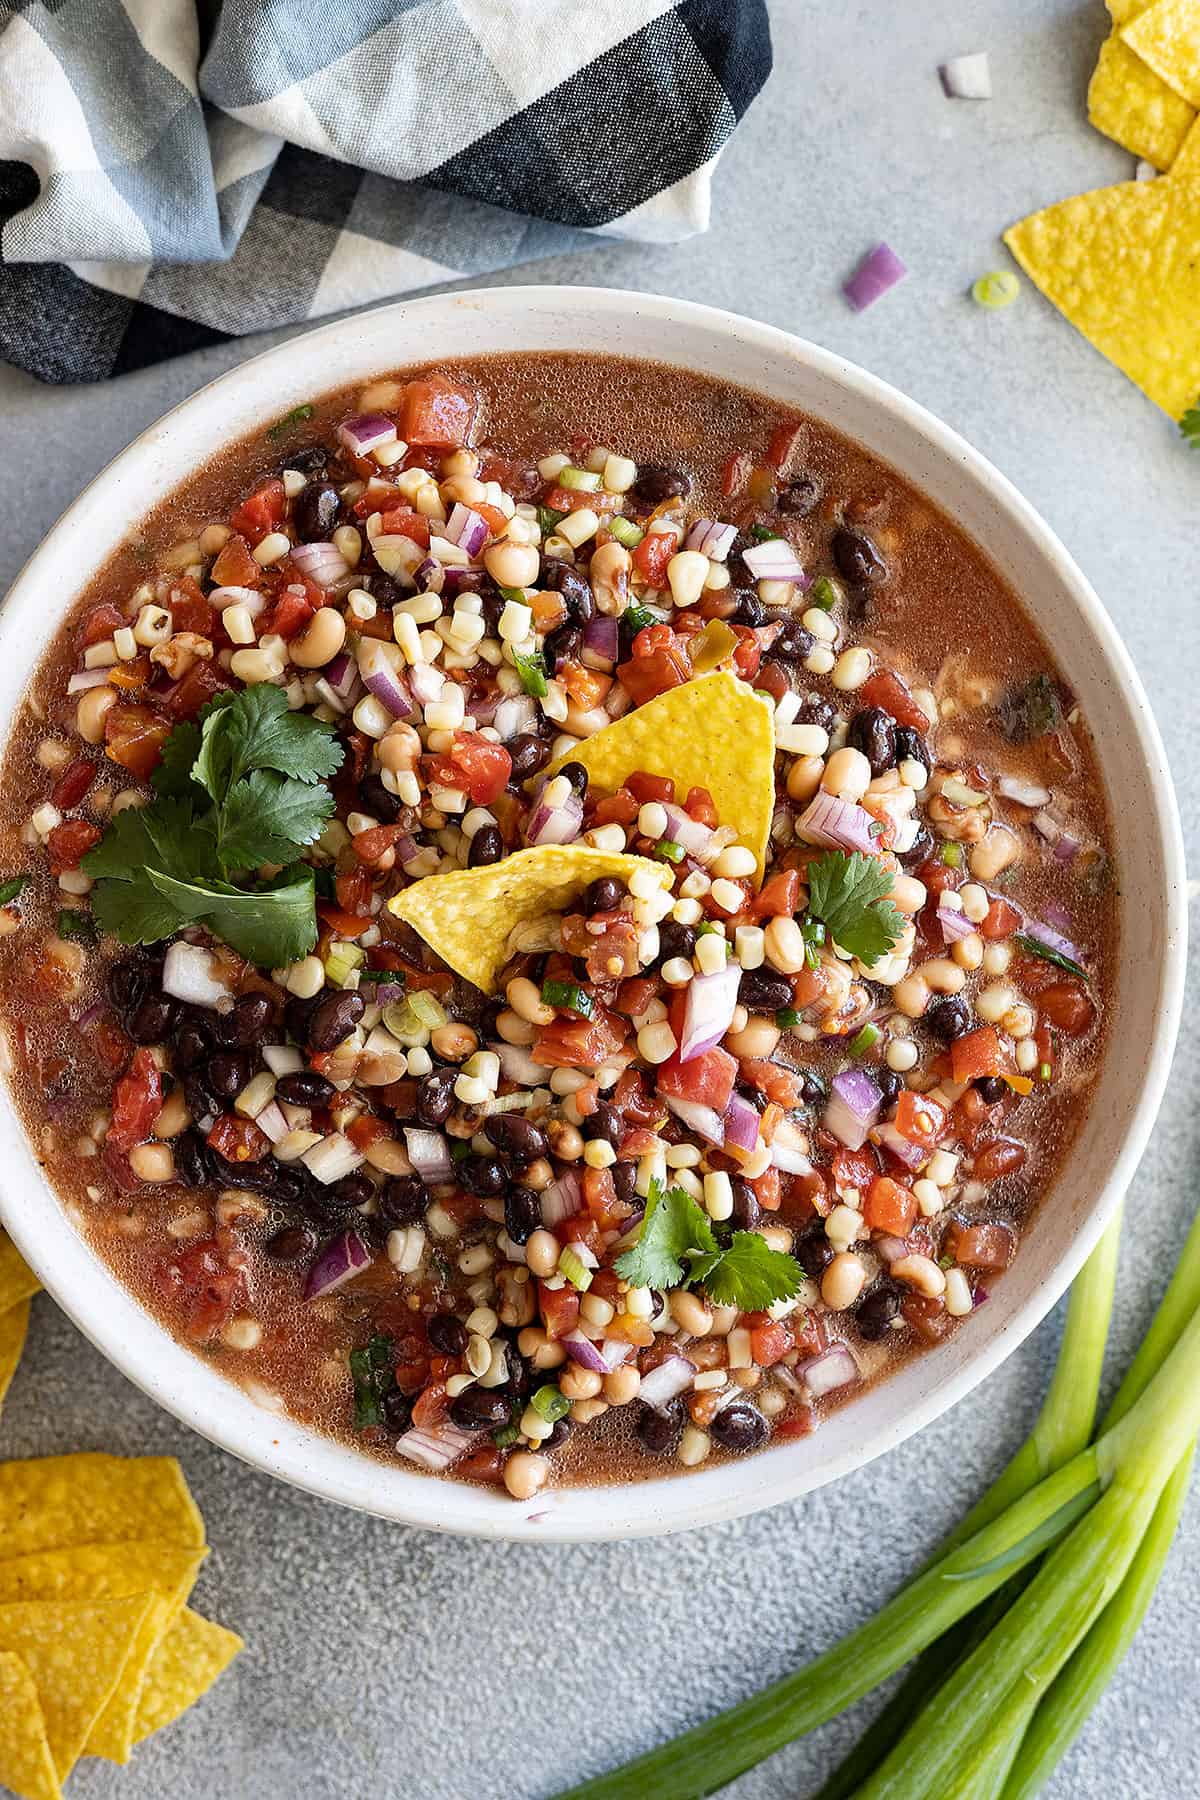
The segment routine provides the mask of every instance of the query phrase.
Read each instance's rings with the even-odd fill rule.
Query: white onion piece
[[[785,1118],[777,1127],[770,1146],[772,1165],[785,1173],[796,1174],[809,1174],[813,1166],[804,1150],[801,1135],[796,1126]]]
[[[802,1365],[799,1371],[810,1393],[816,1398],[857,1381],[860,1373],[856,1360],[848,1347],[843,1344],[835,1344],[817,1357]]]
[[[693,1101],[668,1096],[665,1101],[669,1109],[691,1130],[708,1142],[719,1145],[724,1141],[725,1130],[722,1118],[715,1110]]]
[[[286,1074],[302,1072],[305,1066],[301,1052],[297,1048],[287,1045],[267,1045],[262,1048],[262,1056],[268,1067],[277,1078]]]
[[[695,1366],[681,1356],[670,1356],[648,1373],[643,1375],[638,1394],[639,1399],[656,1411],[663,1412],[675,1398],[690,1386],[696,1373]]]
[[[514,737],[536,729],[539,715],[536,702],[531,695],[522,694],[504,697],[496,706],[492,723],[502,743],[506,743]]]
[[[255,1116],[254,1122],[273,1144],[278,1143],[288,1134],[290,1128],[278,1104],[273,1100]]]
[[[210,950],[177,940],[167,951],[163,966],[162,987],[164,993],[186,1003],[212,1008],[231,998],[230,989],[214,976],[215,960]]]
[[[967,54],[950,59],[940,67],[939,72],[947,97],[977,100],[989,100],[993,93],[988,56],[986,52]]]
[[[997,784],[997,790],[1001,796],[1031,808],[1040,808],[1048,805],[1051,799],[1050,791],[1038,783],[1018,777],[1005,776],[1000,778]]]
[[[350,1140],[340,1133],[332,1133],[304,1153],[301,1159],[313,1177],[324,1185],[331,1185],[359,1167],[365,1159]]]
[[[440,1472],[449,1467],[468,1450],[480,1434],[464,1432],[447,1419],[434,1427],[412,1428],[396,1441],[395,1449],[407,1459],[435,1472]]]
[[[67,685],[67,693],[71,695],[103,685],[108,681],[108,670],[103,668],[98,669],[78,671],[72,674]]]

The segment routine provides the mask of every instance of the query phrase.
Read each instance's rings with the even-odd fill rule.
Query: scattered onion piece
[[[949,60],[938,69],[946,97],[973,100],[989,100],[993,93],[988,56],[986,52],[966,54]]]
[[[854,311],[862,311],[873,305],[908,274],[907,266],[887,243],[880,243],[862,260],[854,272],[843,285],[843,293]]]

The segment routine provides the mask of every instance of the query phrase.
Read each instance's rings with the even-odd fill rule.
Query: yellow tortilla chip
[[[0,1651],[12,1651],[26,1664],[35,1682],[51,1754],[60,1780],[65,1780],[81,1753],[89,1733],[114,1692],[151,1598],[148,1593],[94,1605],[54,1600],[0,1605]]]
[[[0,1407],[2,1407],[7,1392],[20,1361],[26,1337],[31,1308],[30,1301],[26,1299],[0,1314]]]
[[[159,1645],[148,1670],[135,1725],[135,1743],[176,1720],[209,1689],[245,1646],[237,1635],[185,1608]]]
[[[1134,154],[1164,171],[1170,168],[1197,113],[1114,33],[1103,45],[1088,89],[1088,115],[1092,125]]]
[[[1200,107],[1200,0],[1156,0],[1121,29],[1121,38],[1173,91],[1194,107]]]
[[[17,1654],[0,1651],[0,1786],[27,1800],[61,1800],[61,1789],[51,1753],[35,1683],[27,1666]]]
[[[673,779],[680,803],[694,785],[709,789],[721,825],[734,828],[739,843],[755,852],[761,881],[775,802],[774,769],[774,710],[769,701],[730,673],[721,671],[692,680],[632,710],[558,758],[552,770],[569,760],[584,765],[593,783],[604,792],[614,792],[630,774],[639,770]]]
[[[178,1545],[202,1548],[205,1540],[203,1521],[186,1486],[180,1466],[174,1458],[124,1458],[95,1453],[0,1463],[0,1560],[27,1555],[36,1551],[68,1549],[84,1544],[124,1543],[147,1539],[164,1539]]]
[[[4,1231],[0,1228],[0,1313],[6,1312],[40,1291],[41,1284],[19,1254],[11,1240]]]
[[[1130,182],[1070,199],[1025,218],[1005,233],[1005,241],[1028,275],[1079,330],[1175,421],[1200,394],[1200,179],[1187,172],[1164,180]]]
[[[388,903],[389,910],[412,926],[449,966],[485,992],[491,992],[500,971],[511,954],[507,943],[515,927],[528,920],[562,910],[595,880],[610,875],[627,882],[637,868],[649,869],[664,886],[671,882],[670,872],[664,865],[631,854],[603,852],[582,844],[521,849],[495,865],[428,876],[396,895]]]

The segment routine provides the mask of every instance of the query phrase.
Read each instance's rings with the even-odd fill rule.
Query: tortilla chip
[[[0,1786],[27,1800],[61,1800],[61,1789],[51,1753],[35,1683],[27,1666],[17,1654],[0,1651]]]
[[[1088,89],[1088,116],[1094,127],[1163,172],[1170,168],[1196,115],[1195,109],[1179,96],[1114,33],[1103,45]]]
[[[36,1551],[68,1549],[87,1544],[125,1543],[147,1539],[160,1539],[199,1549],[205,1542],[204,1525],[175,1458],[124,1458],[94,1453],[0,1463],[0,1559],[26,1556]]]
[[[16,1653],[27,1666],[35,1682],[51,1754],[60,1781],[66,1779],[82,1751],[91,1729],[114,1692],[152,1597],[148,1593],[94,1605],[54,1600],[0,1605],[0,1649]]]
[[[1194,107],[1200,107],[1200,0],[1156,0],[1120,29],[1121,38],[1174,92]]]
[[[1189,172],[1163,180],[1125,183],[1070,199],[1026,218],[1005,233],[1005,242],[1030,277],[1080,331],[1175,421],[1200,393],[1200,179]]]
[[[555,760],[551,772],[567,761],[582,763],[594,784],[604,792],[614,792],[629,775],[639,770],[673,779],[681,803],[692,786],[705,787],[711,794],[721,825],[734,828],[739,843],[755,852],[761,881],[775,802],[774,767],[774,710],[769,701],[730,673],[718,671],[661,694],[605,727]]]
[[[0,1314],[0,1409],[19,1364],[26,1337],[32,1303],[27,1299]]]
[[[158,1648],[148,1670],[135,1725],[135,1743],[141,1740],[174,1721],[205,1693],[245,1646],[238,1636],[185,1608]]]
[[[521,849],[494,865],[433,875],[418,881],[389,900],[389,910],[412,926],[449,966],[485,992],[490,992],[510,953],[507,943],[514,927],[527,920],[560,911],[597,879],[611,875],[627,882],[636,869],[649,868],[665,887],[672,877],[663,864],[626,853],[603,852],[582,844]]]
[[[4,1313],[40,1291],[42,1285],[21,1257],[7,1234],[0,1228],[0,1313]]]

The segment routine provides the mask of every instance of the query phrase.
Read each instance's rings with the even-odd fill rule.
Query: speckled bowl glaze
[[[313,394],[413,361],[522,350],[611,352],[674,364],[759,390],[830,422],[921,488],[970,534],[1015,588],[1069,677],[1092,726],[1112,808],[1126,925],[1116,984],[1110,1045],[1077,1146],[1052,1195],[1030,1227],[1018,1260],[986,1305],[943,1346],[905,1362],[894,1376],[835,1413],[812,1438],[768,1449],[753,1459],[644,1482],[546,1492],[527,1503],[369,1459],[259,1404],[177,1343],[133,1300],[74,1229],[40,1171],[7,1096],[0,1110],[0,1216],[49,1291],[92,1342],[139,1387],[189,1426],[262,1470],[333,1501],[429,1529],[532,1541],[608,1539],[679,1531],[774,1505],[838,1478],[892,1448],[964,1397],[1039,1324],[1085,1261],[1135,1169],[1159,1107],[1180,1017],[1185,941],[1183,850],[1169,772],[1149,704],[1125,649],[1093,590],[1057,538],[1006,478],[943,423],[885,383],[827,351],[743,317],[668,298],[588,288],[514,287],[404,302],[333,324],[272,349],[203,388],[135,441],[80,496],[26,566],[0,613],[0,717],[11,720],[33,666],[81,584],[80,545],[99,567],[143,513],[224,443],[265,426]]]

